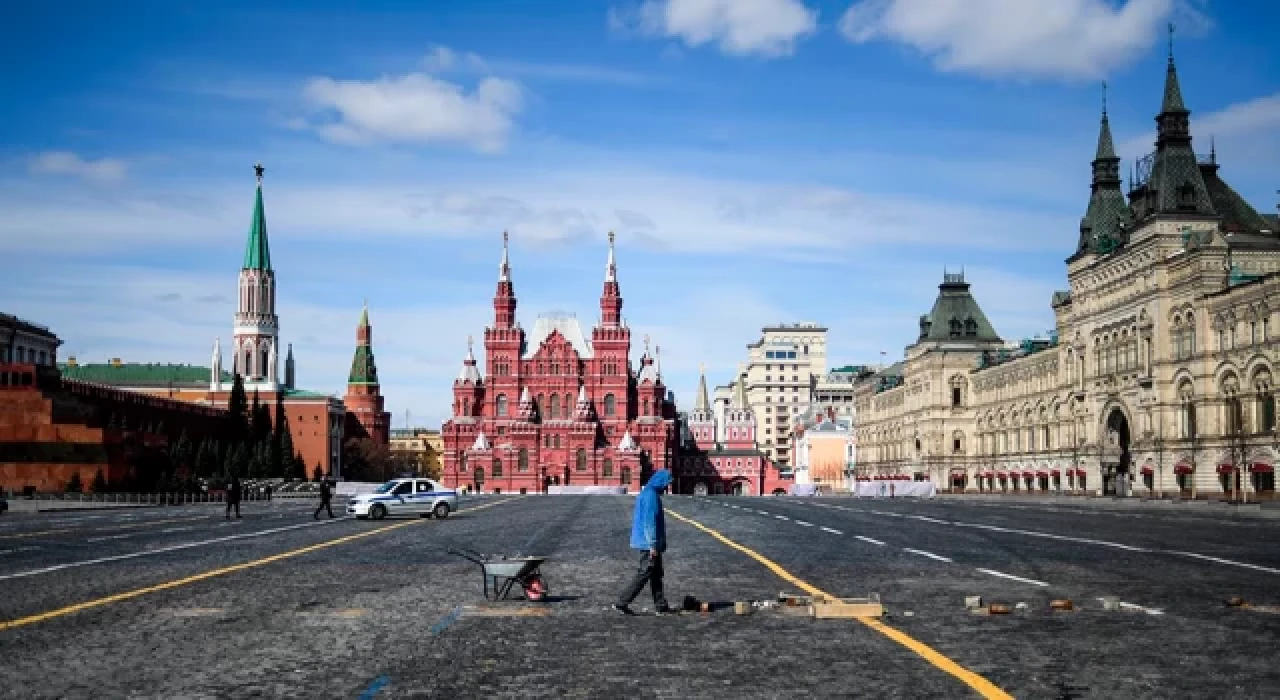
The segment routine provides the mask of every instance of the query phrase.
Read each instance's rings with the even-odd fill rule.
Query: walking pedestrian
[[[226,519],[230,520],[232,508],[234,507],[237,519],[241,518],[240,509],[240,502],[242,494],[242,486],[238,476],[233,476],[226,489]]]
[[[330,483],[328,479],[321,480],[320,495],[320,503],[313,515],[313,519],[318,519],[320,513],[322,509],[328,511],[328,517],[333,519],[334,515],[331,508],[332,491]]]
[[[660,494],[671,483],[671,473],[666,469],[654,473],[636,498],[630,542],[631,549],[641,551],[639,567],[632,579],[612,606],[613,610],[626,615],[634,614],[628,607],[647,583],[651,589],[655,614],[675,613],[668,605],[664,595],[663,584],[664,569],[663,562],[666,545],[664,517]]]
[[[271,502],[272,498],[272,494],[273,490],[271,485],[269,483],[265,488],[265,494],[267,502]]]

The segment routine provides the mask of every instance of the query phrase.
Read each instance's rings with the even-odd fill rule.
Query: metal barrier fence
[[[37,493],[27,496],[12,494],[7,497],[11,501],[33,501],[54,504],[87,504],[154,505],[175,505],[225,502],[225,492],[218,491],[210,493],[155,492],[151,493]],[[316,491],[304,492],[273,492],[272,499],[292,500],[297,499],[318,499],[320,494]],[[242,502],[269,500],[264,492],[246,491],[242,496]]]

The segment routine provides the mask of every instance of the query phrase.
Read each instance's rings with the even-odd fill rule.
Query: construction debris
[[[978,595],[973,596],[965,596],[965,607],[968,609],[974,609],[983,607],[982,597]]]

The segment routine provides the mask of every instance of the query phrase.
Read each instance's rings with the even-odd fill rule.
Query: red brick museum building
[[[630,364],[631,331],[623,320],[612,233],[600,306],[600,320],[587,338],[574,315],[545,313],[537,318],[530,334],[516,321],[516,303],[505,233],[492,324],[485,329],[483,368],[470,349],[453,387],[453,416],[442,425],[444,480],[448,486],[487,492],[538,492],[550,485],[624,486],[634,493],[653,470],[671,467],[677,442],[676,411],[661,377],[660,355],[650,353],[647,342],[637,370]]]

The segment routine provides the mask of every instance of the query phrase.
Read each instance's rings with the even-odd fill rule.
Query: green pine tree
[[[66,483],[65,490],[68,493],[80,493],[83,489],[83,485],[78,471],[73,473]]]
[[[228,401],[227,433],[225,437],[232,444],[243,442],[249,437],[248,415],[248,402],[241,377],[237,372],[233,378],[233,384]]]
[[[292,462],[289,474],[290,478],[297,479],[305,482],[307,478],[305,461],[300,452],[294,452],[290,462]]]
[[[109,487],[103,471],[100,467],[96,472],[92,483],[91,490],[95,493],[103,493],[107,492]]]
[[[194,468],[194,456],[192,446],[185,429],[180,434],[179,438],[172,444],[170,452],[171,463],[176,470],[187,469],[188,471]]]

